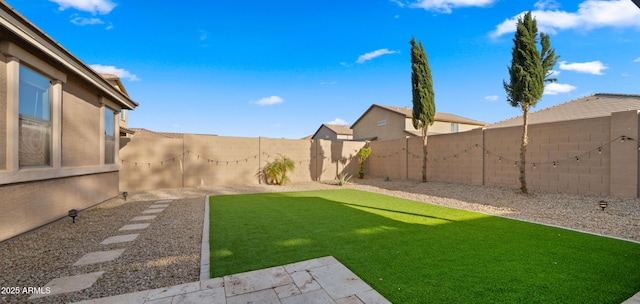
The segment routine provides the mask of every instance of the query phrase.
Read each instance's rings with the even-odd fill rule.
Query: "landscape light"
[[[603,212],[608,205],[607,201],[602,200],[600,201],[599,202],[599,207],[603,208],[602,209]]]
[[[126,191],[125,190],[122,194],[123,197],[125,201],[127,200],[128,192]]]
[[[73,218],[73,223],[75,223],[75,218],[77,215],[77,211],[76,209],[72,209],[68,211],[68,216]]]

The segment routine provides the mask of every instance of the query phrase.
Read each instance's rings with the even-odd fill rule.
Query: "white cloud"
[[[77,16],[72,19],[71,20],[72,23],[79,26],[91,25],[104,24],[104,23],[105,22],[98,18],[89,18],[79,17]]]
[[[551,70],[550,75],[548,76],[554,77],[559,76],[561,73],[561,71],[555,70]]]
[[[531,12],[536,19],[539,30],[549,34],[553,34],[560,30],[572,29],[587,30],[598,28],[609,27],[623,28],[624,27],[633,27],[640,28],[640,12],[633,2],[628,0],[613,0],[609,1],[593,0],[587,0],[579,4],[577,12],[570,12],[559,10],[553,5],[549,6],[549,1],[537,2],[536,5],[537,10]],[[522,16],[526,12],[523,12],[518,15],[508,19],[496,26],[496,29],[489,34],[492,38],[496,38],[506,34],[515,32],[516,25],[518,17]]]
[[[371,60],[378,57],[389,54],[394,54],[398,52],[396,51],[391,51],[385,48],[381,49],[371,52],[361,55],[356,62],[361,64],[369,60]]]
[[[207,39],[208,37],[208,32],[203,30],[200,30],[199,33],[200,34],[199,37],[200,41],[203,41]]]
[[[576,87],[568,84],[550,83],[545,86],[545,87],[543,95],[556,95],[562,93],[567,93],[576,89]]]
[[[77,10],[88,12],[95,14],[107,14],[111,12],[116,5],[110,0],[48,0],[59,5],[59,10],[65,10],[69,8],[73,8]]]
[[[275,96],[265,97],[253,103],[260,105],[272,105],[281,103],[285,100],[283,98],[273,95]]]
[[[621,76],[624,77],[628,77],[631,75],[627,73],[622,73]]]
[[[595,61],[580,63],[567,63],[566,61],[562,61],[559,64],[559,69],[564,70],[574,71],[580,73],[586,73],[596,75],[603,75],[602,71],[609,68],[599,61]]]
[[[485,100],[493,102],[493,101],[497,101],[499,97],[500,96],[494,95],[488,95],[490,96],[485,96],[484,98]]]
[[[561,5],[554,0],[540,0],[534,4],[534,6],[537,10],[554,9],[558,9],[560,6]]]
[[[632,61],[635,63],[640,62],[640,57],[639,57],[634,60]]]
[[[93,64],[89,66],[99,73],[113,74],[117,76],[122,79],[127,79],[131,81],[136,81],[140,80],[137,76],[124,69],[118,68],[114,66],[106,66],[99,64]]]
[[[392,2],[396,4],[400,7],[404,7],[405,5],[405,3],[399,0],[389,0]]]
[[[334,85],[338,83],[335,81],[328,82],[324,81],[319,83],[321,84],[319,85]]]
[[[333,120],[328,122],[325,122],[325,124],[342,125],[348,125],[348,124],[345,120],[338,118],[337,118]]]
[[[409,7],[416,8],[420,8],[441,13],[450,14],[453,8],[468,7],[485,7],[490,5],[496,2],[496,0],[419,0],[409,4]]]

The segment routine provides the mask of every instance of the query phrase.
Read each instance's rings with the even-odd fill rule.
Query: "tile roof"
[[[324,124],[323,124],[323,126],[327,127],[328,128],[332,131],[339,135],[351,135],[353,134],[353,130],[347,125]]]
[[[185,134],[179,133],[157,132],[142,128],[129,128],[135,132],[133,136],[134,137],[156,138],[177,138],[181,139],[185,136],[183,135]]]
[[[620,94],[598,93],[593,95],[587,96],[529,113],[529,124],[538,124],[554,122],[609,116],[611,113],[630,110],[640,110],[640,95]],[[517,126],[522,126],[522,116],[518,116],[486,126],[486,128],[497,128]]]
[[[353,134],[353,130],[348,126],[344,125],[328,124],[322,124],[313,135],[309,136],[308,137],[310,138],[314,138],[323,127],[327,128],[333,132],[337,135],[351,135]],[[306,139],[306,137],[302,139]]]
[[[487,125],[487,123],[475,120],[452,114],[440,112],[435,112],[435,120],[442,122],[450,122],[466,124],[474,125],[483,126]],[[373,104],[352,126],[352,127],[369,112],[372,108],[377,107],[381,108],[403,115],[407,118],[412,118],[412,108],[407,107],[387,106],[383,105]]]

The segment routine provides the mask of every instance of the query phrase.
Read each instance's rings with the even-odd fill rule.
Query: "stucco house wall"
[[[353,139],[358,140],[367,140],[371,139],[382,140],[386,140],[417,136],[421,136],[421,131],[413,127],[412,116],[412,109],[407,107],[398,107],[377,105],[375,103],[366,110],[351,127],[353,130]],[[485,123],[452,114],[436,112],[434,123],[428,129],[429,134],[441,134],[461,132],[483,127]]]
[[[334,132],[325,126],[323,124],[313,137],[313,139],[318,139],[333,140],[338,139],[338,135]]]
[[[390,139],[403,138],[408,135],[405,131],[405,119],[404,115],[400,115],[378,107],[373,107],[352,126],[354,139],[365,139],[377,137],[377,140],[386,140]]]
[[[119,112],[122,108],[133,109],[138,105],[127,96],[117,91],[103,78],[5,3],[0,1],[0,198],[0,242],[66,216],[70,209],[82,210],[118,195],[119,164],[118,151],[118,118],[114,113],[113,124],[105,122],[105,111]],[[48,83],[48,87],[41,89],[49,95],[40,94],[36,99],[41,104],[48,104],[48,114],[43,114],[42,124],[20,110],[22,92],[33,87],[28,76],[30,72],[37,76],[42,86]],[[105,126],[113,125],[115,146],[112,151],[104,151],[114,142],[105,138]],[[26,120],[36,121],[36,127],[25,127]],[[27,164],[31,160],[44,162],[33,165]]]

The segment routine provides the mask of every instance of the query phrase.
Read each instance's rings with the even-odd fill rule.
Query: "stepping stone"
[[[370,303],[391,304],[391,302],[386,299],[380,294],[375,290],[371,290],[358,293],[357,292],[357,297],[363,301],[365,303]]]
[[[219,304],[223,304],[227,303],[226,301],[225,292],[223,287],[217,288],[204,290],[190,293],[182,294],[174,296],[171,303],[200,303]]]
[[[145,303],[146,295],[150,292],[148,291],[143,291],[125,294],[115,296],[86,300],[78,302],[73,302],[73,304],[102,304],[125,303]]]
[[[352,272],[342,264],[336,263],[317,268],[310,269],[311,274],[324,290],[334,299],[340,299],[351,295],[370,290],[372,289],[371,287],[359,278]]]
[[[146,229],[150,224],[151,223],[142,223],[140,224],[129,224],[122,226],[119,230],[119,231],[134,230]]]
[[[162,212],[164,209],[165,208],[160,209],[160,208],[156,209],[149,209],[142,211],[142,214],[153,214]]]
[[[252,292],[256,291],[290,284],[294,283],[289,275],[282,266],[236,274],[224,277],[224,283],[226,295],[228,297]]]
[[[105,262],[113,260],[119,257],[123,253],[125,249],[118,249],[116,250],[104,251],[92,252],[86,254],[76,262],[72,265],[75,266],[86,265]]]
[[[320,263],[320,259],[313,259],[286,265],[284,266],[286,271],[291,274],[295,272],[308,270],[314,268],[320,267],[327,264]]]
[[[172,202],[174,200],[161,200],[154,202],[154,204],[164,204]]]
[[[73,292],[85,289],[91,287],[102,275],[105,272],[103,271],[86,274],[82,274],[80,275],[56,278],[51,281],[44,286],[45,290],[48,286],[51,292],[48,294],[36,294],[32,295],[29,299],[33,299],[47,296]]]
[[[365,304],[355,295],[353,295],[348,297],[336,300],[335,299],[335,304]],[[371,302],[374,303],[376,302]]]
[[[147,296],[147,301],[152,300],[170,297],[178,295],[183,294],[199,291],[200,287],[200,282],[193,282],[191,283],[182,284],[158,289],[150,290]]]
[[[321,289],[321,286],[314,279],[311,274],[305,271],[301,271],[290,274],[290,275],[298,289],[303,293],[307,292]]]
[[[295,304],[300,303],[329,304],[335,304],[331,297],[323,290],[316,290],[308,293],[304,293],[286,298],[282,298],[281,301],[282,304]]]
[[[297,288],[295,284],[288,284],[290,285],[279,286],[274,289],[279,298],[282,299],[288,297],[290,297],[296,295],[301,294],[301,291]]]
[[[249,303],[272,304],[281,304],[281,302],[273,289],[268,289],[264,290],[258,291],[237,295],[232,297],[228,297],[226,304],[244,304]],[[302,301],[298,303],[303,303]]]
[[[152,205],[147,208],[151,208],[149,209],[157,208],[163,208],[163,209],[169,206],[168,204],[160,204],[156,205]]]
[[[130,221],[141,221],[152,220],[156,218],[156,215],[147,215],[143,216],[139,216],[135,217]]]
[[[140,234],[130,234],[126,235],[122,235],[110,237],[101,242],[100,244],[104,245],[109,244],[126,242],[130,242],[136,239],[139,235]]]

